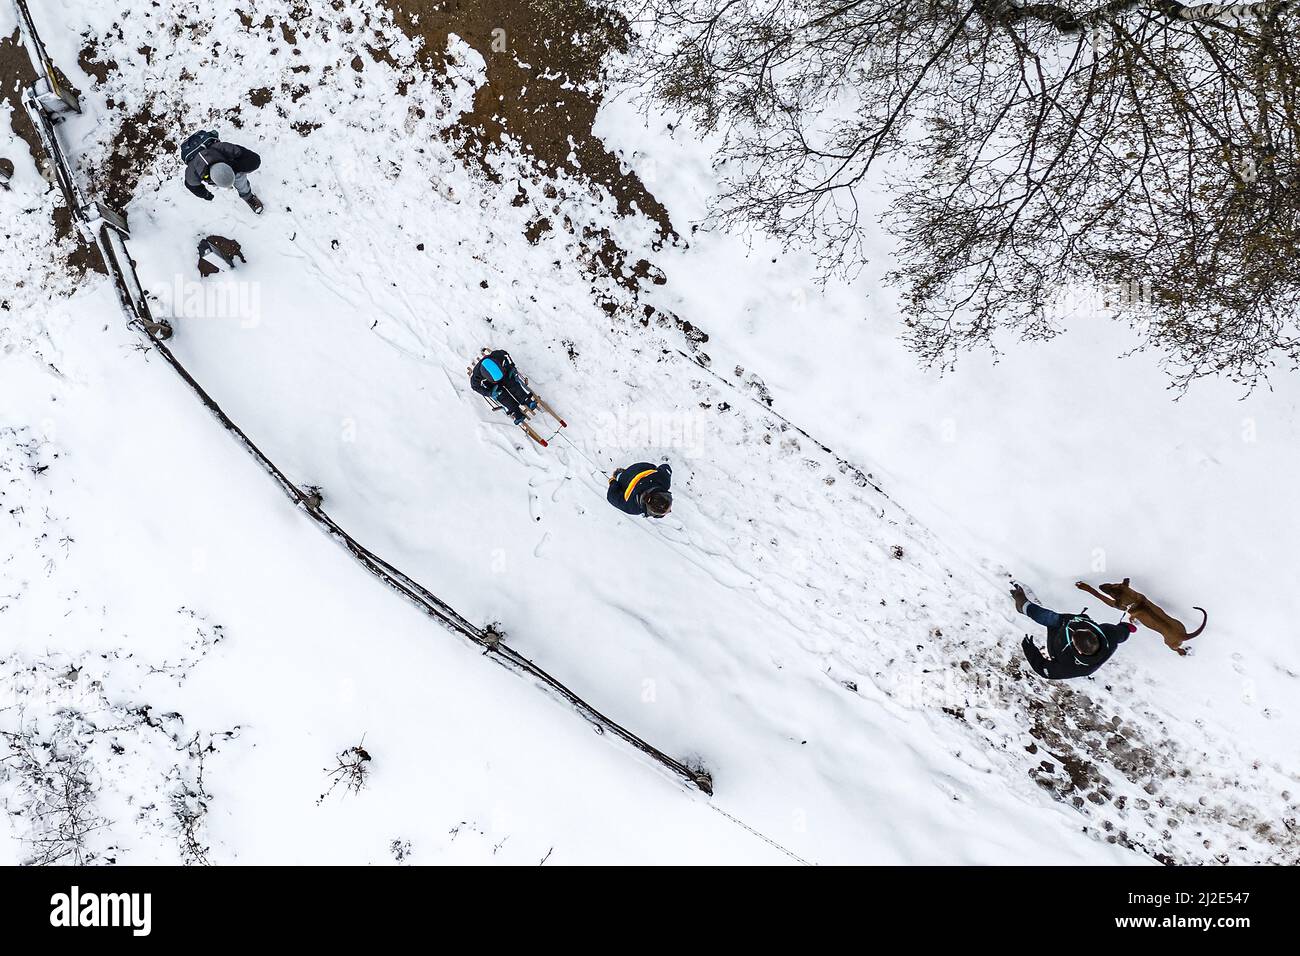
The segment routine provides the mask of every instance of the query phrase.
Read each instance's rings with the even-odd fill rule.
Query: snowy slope
[[[1078,310],[1059,339],[1031,346],[1002,341],[1003,355],[971,355],[943,377],[918,369],[897,339],[903,317],[879,280],[889,265],[889,243],[881,236],[874,260],[858,280],[816,286],[810,262],[761,238],[698,233],[690,251],[658,261],[671,277],[662,305],[708,313],[717,364],[764,368],[766,387],[787,416],[817,425],[817,434],[851,457],[871,461],[888,488],[902,490],[913,513],[992,567],[1013,568],[1053,606],[1117,616],[1071,584],[1134,578],[1134,585],[1193,628],[1201,618],[1193,604],[1210,609],[1210,626],[1185,659],[1175,658],[1145,629],[1123,652],[1141,675],[1139,698],[1186,727],[1211,727],[1215,739],[1237,741],[1240,759],[1274,760],[1291,772],[1297,764],[1295,699],[1300,663],[1291,638],[1300,609],[1291,544],[1300,534],[1300,511],[1291,506],[1293,476],[1300,470],[1300,380],[1283,372],[1252,394],[1210,379],[1184,393],[1171,391],[1154,357],[1135,352],[1137,334],[1110,320],[1101,291],[1061,290]],[[706,148],[669,131],[663,118],[641,116],[625,96],[602,111],[601,134],[622,144],[625,161],[654,178],[657,195],[687,218],[704,217],[716,177]],[[837,366],[854,368],[853,401],[843,401],[839,377],[823,373],[830,355]],[[1273,825],[1294,830],[1294,811],[1282,804]],[[725,290],[710,278],[719,268],[738,279]],[[1205,744],[1195,729],[1187,737],[1192,747]],[[800,335],[789,335],[789,320],[799,320]],[[1277,794],[1290,802],[1293,785]]]
[[[343,30],[347,9],[296,21],[294,53],[270,30],[219,20],[172,46],[165,26],[194,5],[176,0],[146,14],[67,2],[56,4],[70,31],[45,37],[58,61],[71,65],[88,30],[118,65],[98,84],[81,75],[91,109],[68,130],[87,174],[104,165],[109,98],[130,103],[144,90],[168,91],[191,127],[215,124],[265,157],[255,183],[269,209],[256,220],[229,195],[203,205],[183,191],[173,155],[156,157],[129,207],[140,274],[178,328],[173,350],[260,446],[302,483],[320,485],[334,519],[476,621],[500,621],[513,645],[665,751],[702,760],[715,777],[714,803],[811,862],[1112,862],[1294,859],[1294,720],[1280,699],[1294,683],[1295,660],[1263,636],[1236,652],[1263,700],[1214,707],[1242,683],[1221,645],[1183,662],[1151,641],[1119,657],[1098,680],[1063,688],[1038,682],[1013,660],[1025,623],[1012,617],[999,572],[1012,561],[1055,599],[1092,558],[1058,549],[1071,530],[1011,532],[1007,514],[1067,515],[1053,470],[1026,469],[1016,511],[994,505],[1026,432],[997,413],[1012,365],[937,387],[895,352],[888,316],[864,328],[853,288],[799,297],[818,322],[790,319],[781,287],[808,289],[808,266],[797,257],[744,257],[738,240],[708,238],[655,254],[650,223],[616,216],[611,197],[548,182],[503,155],[496,184],[459,162],[439,136],[483,78],[473,52],[453,42],[463,79],[448,88],[420,81],[401,96],[386,62],[348,68],[366,37]],[[29,660],[49,647],[71,655],[127,647],[161,661],[184,654],[193,610],[225,634],[176,684],[147,689],[204,734],[240,727],[208,767],[210,857],[217,862],[381,860],[391,840],[413,839],[414,860],[556,861],[782,861],[785,857],[522,681],[491,667],[378,585],[298,515],[163,366],[135,349],[103,284],[28,312],[35,330],[4,362],[5,424],[39,426],[61,457],[47,473],[23,479],[27,495],[46,493],[75,543],[0,622]],[[539,216],[604,228],[666,269],[665,303],[714,337],[705,347],[716,375],[697,366],[678,330],[607,314],[596,301],[631,293],[577,264],[583,252],[563,228],[529,243],[524,230]],[[482,344],[505,345],[570,422],[569,443],[538,450],[469,393],[463,369]],[[604,469],[666,456],[674,463],[677,510],[655,526],[625,519],[603,503]],[[660,161],[653,187],[684,222],[704,190],[700,149],[688,160],[612,108],[609,137]],[[315,805],[334,754],[364,734],[376,766],[367,791]],[[308,94],[243,109],[230,130],[231,89],[182,80],[226,62],[248,89],[310,79]],[[239,239],[250,263],[196,288],[193,245],[209,231]],[[948,408],[990,437],[940,451],[914,440]],[[1122,523],[1105,523],[1095,547],[1173,575],[1187,566],[1122,543]],[[850,400],[822,367],[830,351],[872,368]],[[781,413],[875,476],[889,496],[765,409],[763,382]],[[1038,437],[1065,415],[1045,401],[1023,423]],[[1084,479],[1070,495],[1104,500],[1108,471]],[[32,341],[53,339],[61,375],[42,367]],[[138,839],[129,859],[168,859],[156,840]],[[70,590],[82,596],[69,623],[52,614]],[[143,679],[127,672],[121,693],[145,694]],[[1227,586],[1211,613],[1232,618]],[[254,12],[283,18],[282,4],[260,2]]]
[[[6,415],[43,423],[48,437],[32,434],[49,466],[43,474],[0,470],[6,502],[23,506],[21,529],[4,537],[16,554],[4,566],[6,664],[56,651],[85,671],[70,687],[22,674],[5,681],[6,705],[22,703],[19,689],[48,693],[59,705],[88,709],[99,760],[95,781],[101,815],[115,823],[96,850],[119,863],[177,862],[180,858],[172,816],[164,811],[138,819],[130,806],[168,800],[172,766],[189,764],[173,749],[119,728],[115,713],[148,704],[156,714],[181,713],[187,733],[216,734],[216,752],[206,758],[205,783],[211,797],[205,829],[212,862],[384,862],[393,840],[411,842],[410,861],[536,863],[552,851],[551,864],[618,859],[779,862],[783,859],[620,748],[604,742],[571,713],[453,640],[355,565],[291,507],[233,442],[198,411],[169,370],[134,351],[132,335],[114,325],[84,330],[63,357],[71,378],[61,380],[25,361],[6,362]],[[335,793],[317,807],[336,753],[363,737],[374,764],[370,786],[361,795]],[[111,314],[112,302],[103,288],[66,304],[81,315]],[[28,859],[29,847],[6,837],[2,861]],[[192,611],[223,637],[202,647]],[[683,830],[707,836],[697,849],[673,840]],[[98,679],[111,706],[99,706]],[[17,716],[6,707],[6,730]]]

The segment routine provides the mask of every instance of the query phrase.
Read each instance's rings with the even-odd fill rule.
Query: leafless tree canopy
[[[905,301],[909,342],[926,362],[947,366],[964,347],[987,342],[999,327],[1036,339],[1056,333],[1067,290],[1106,290],[1110,311],[1140,328],[1145,343],[1166,353],[1178,381],[1217,372],[1253,384],[1274,364],[1300,357],[1295,325],[1300,273],[1297,245],[1298,7],[1281,2],[1219,7],[1119,0],[1101,5],[997,0],[648,0],[638,71],[658,100],[722,138],[728,179],[717,213],[723,221],[756,224],[786,239],[810,242],[831,269],[861,264],[865,186],[884,182],[891,200],[884,221],[899,243],[891,278]]]

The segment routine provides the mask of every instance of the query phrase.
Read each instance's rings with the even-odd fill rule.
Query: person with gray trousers
[[[213,193],[206,187],[233,188],[255,213],[261,213],[264,206],[252,190],[247,174],[260,168],[260,156],[255,152],[244,147],[213,138],[192,154],[187,162],[184,179],[186,189],[203,200],[213,200]]]

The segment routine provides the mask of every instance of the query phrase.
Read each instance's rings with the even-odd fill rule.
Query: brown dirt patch
[[[35,81],[36,75],[16,27],[13,34],[6,38],[0,38],[0,81],[3,85],[3,95],[11,110],[10,121],[12,130],[27,144],[33,160],[41,167],[43,155],[36,130],[32,127],[21,101],[23,91]]]
[[[89,181],[89,193],[115,210],[124,212],[134,196],[141,178],[154,164],[162,153],[176,153],[179,147],[172,133],[178,128],[179,116],[173,115],[160,106],[157,97],[149,96],[134,112],[127,113],[126,104],[109,101],[110,113],[107,121],[111,126],[107,160],[94,168],[83,170]],[[102,84],[118,67],[113,59],[100,60],[98,41],[91,38],[82,49],[79,58],[80,67]]]
[[[170,133],[177,128],[177,120],[155,111],[155,101],[151,98],[133,113],[127,116],[124,109],[116,112],[113,118],[113,132],[107,166],[90,171],[91,192],[116,210],[124,211],[133,198],[141,177],[154,163],[160,154],[176,153],[179,147]]]
[[[667,209],[594,133],[593,128],[604,94],[604,57],[627,48],[629,25],[620,14],[590,0],[380,0],[393,14],[396,26],[410,37],[424,40],[419,65],[434,77],[447,73],[446,47],[452,33],[464,40],[485,61],[486,81],[476,92],[473,107],[450,132],[468,161],[478,161],[489,177],[495,176],[485,160],[489,152],[512,140],[545,176],[561,173],[604,187],[614,199],[620,216],[644,215],[657,226],[660,242],[678,240]],[[639,325],[678,329],[693,353],[709,338],[706,333],[674,315],[638,303],[641,287],[666,281],[658,269],[620,247],[608,231],[540,217],[529,224],[524,235],[532,244],[557,227],[576,235],[583,250],[578,263],[592,273],[609,276],[633,297],[629,303],[592,289],[600,307],[611,316],[620,314]],[[373,59],[392,61],[386,52],[369,48]],[[543,193],[554,198],[557,187],[548,184]],[[406,79],[399,82],[398,93],[405,93]]]
[[[22,104],[22,93],[37,79],[19,32],[16,28],[11,36],[0,39],[0,83],[3,87],[3,96],[10,109],[10,124],[15,134],[27,144],[31,157],[42,174],[52,179],[39,136],[32,125]],[[96,247],[86,243],[80,232],[75,227],[71,212],[64,204],[55,208],[52,218],[56,242],[65,249],[65,264],[73,275],[79,277],[89,270],[104,272]],[[60,81],[66,81],[60,71]],[[69,82],[68,88],[75,89]]]
[[[99,54],[99,40],[91,37],[79,53],[78,63],[83,72],[94,78],[97,84],[103,84],[108,76],[118,68],[116,61],[111,59],[101,61]]]
[[[626,50],[628,25],[619,14],[584,0],[383,0],[404,33],[425,40],[424,67],[440,74],[446,69],[444,53],[450,34],[456,34],[480,54],[486,63],[487,81],[477,92],[473,110],[460,120],[468,148],[483,150],[500,145],[508,134],[544,168],[562,170],[607,188],[624,216],[639,211],[657,224],[663,237],[673,232],[667,210],[649,191],[634,172],[622,170],[620,161],[592,131],[602,97],[602,62],[609,50]]]

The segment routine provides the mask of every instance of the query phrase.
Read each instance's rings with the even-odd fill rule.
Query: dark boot
[[[259,198],[251,192],[249,195],[242,197],[253,212],[260,215],[264,208],[263,204]]]

